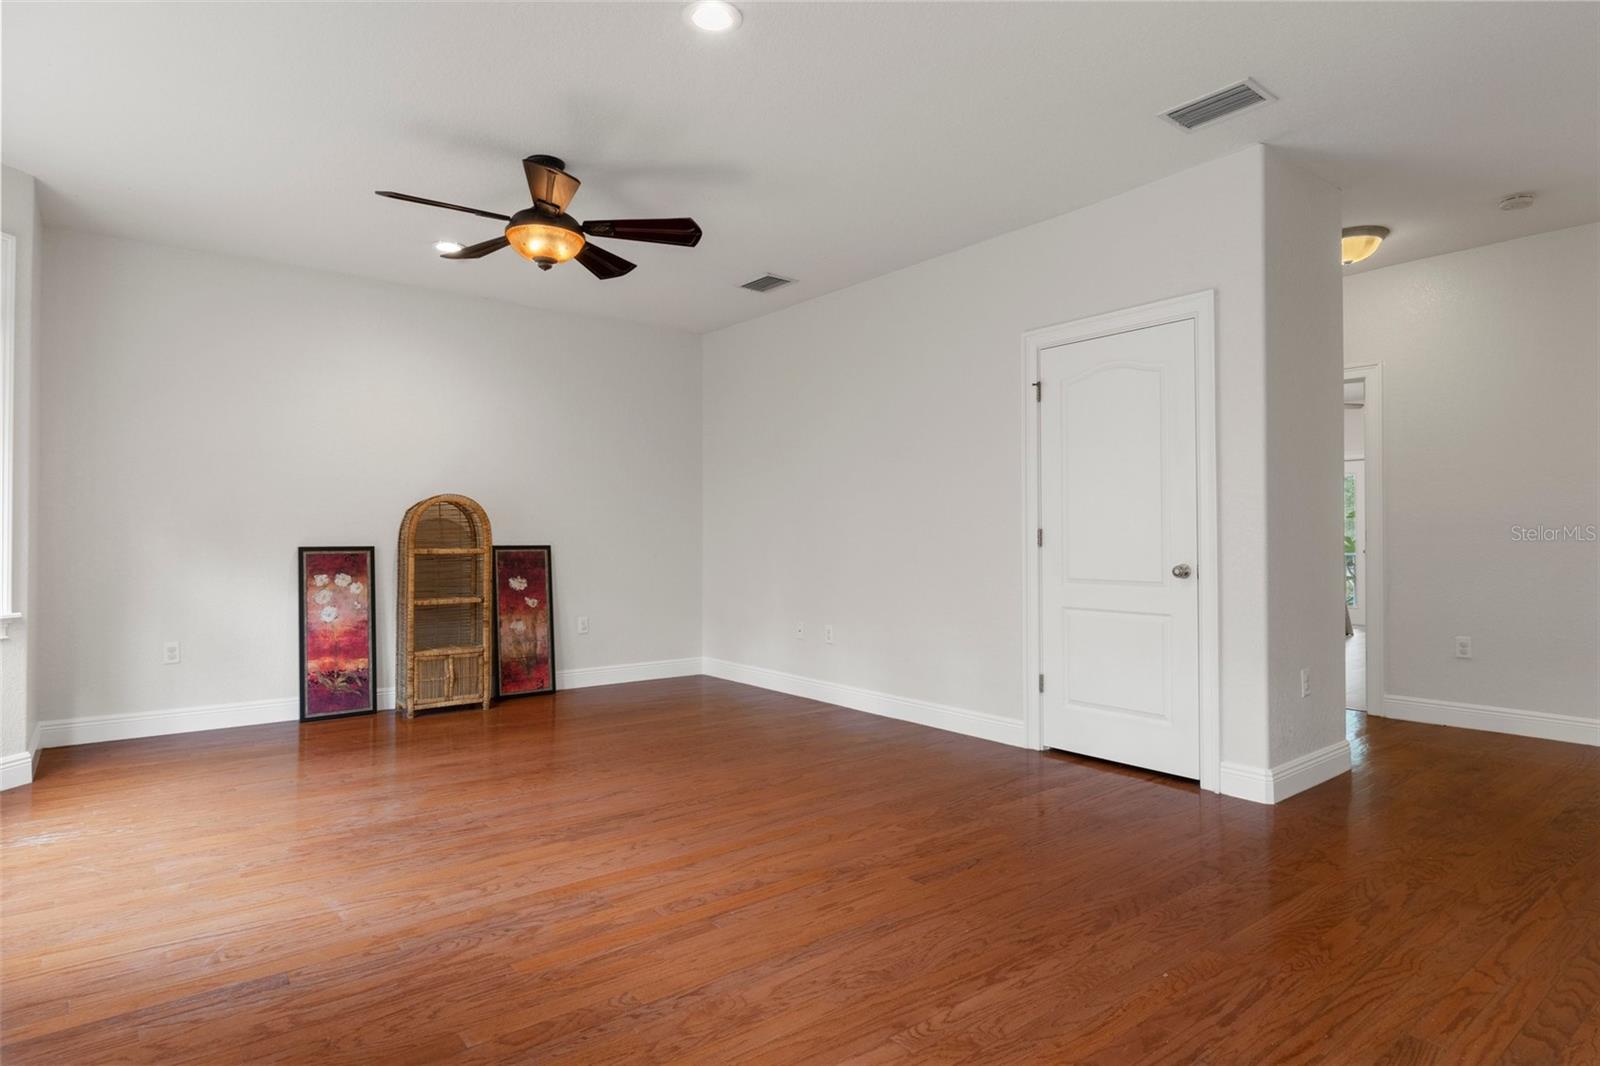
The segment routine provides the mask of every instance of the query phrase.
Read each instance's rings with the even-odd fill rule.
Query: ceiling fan
[[[533,204],[512,216],[392,191],[376,191],[379,196],[453,210],[506,222],[503,236],[441,254],[446,259],[477,259],[509,246],[544,270],[573,258],[601,280],[619,277],[632,271],[637,265],[589,242],[589,235],[689,247],[697,245],[703,232],[692,218],[604,220],[581,223],[565,212],[581,181],[566,172],[564,161],[552,155],[531,155],[522,161]]]

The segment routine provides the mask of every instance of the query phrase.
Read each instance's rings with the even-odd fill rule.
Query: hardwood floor
[[[9,1066],[114,1062],[537,1063],[1600,1063],[1600,749],[1354,716],[1356,772],[1271,808],[1201,793],[1191,785],[1076,758],[1022,751],[711,679],[687,678],[575,692],[409,722],[390,717],[267,726],[46,751],[36,784],[3,794],[3,1060]]]

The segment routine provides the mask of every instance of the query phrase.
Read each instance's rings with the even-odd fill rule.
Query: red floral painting
[[[300,548],[301,654],[301,719],[321,718],[376,711],[373,671],[375,643],[372,620],[373,548]]]
[[[555,677],[551,595],[552,587],[550,547],[546,546],[495,548],[496,697],[508,697],[555,691]]]

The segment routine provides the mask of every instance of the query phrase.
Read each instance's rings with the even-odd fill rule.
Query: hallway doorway
[[[1345,708],[1350,711],[1382,715],[1384,606],[1381,372],[1378,366],[1346,367],[1343,389],[1344,427],[1343,528]]]

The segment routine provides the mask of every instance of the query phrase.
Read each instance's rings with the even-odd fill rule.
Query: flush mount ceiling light
[[[450,254],[458,252],[462,250],[463,246],[457,242],[449,241],[436,241],[433,246],[435,250],[443,254]]]
[[[1390,233],[1389,227],[1380,226],[1357,226],[1343,228],[1341,243],[1341,260],[1344,265],[1349,265],[1363,261],[1375,253],[1383,241]]]
[[[696,28],[709,33],[723,33],[738,27],[742,21],[742,14],[738,8],[724,0],[697,0],[684,8],[684,18]]]
[[[1518,210],[1528,208],[1534,203],[1535,197],[1533,193],[1525,192],[1506,196],[1499,203],[1500,210],[1505,211]]]

